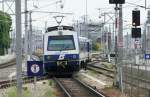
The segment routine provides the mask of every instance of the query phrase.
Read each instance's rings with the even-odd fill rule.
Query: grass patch
[[[8,97],[17,97],[16,91],[16,87],[13,87],[9,88],[7,94],[8,92]],[[23,89],[22,93],[23,97],[31,97],[31,95],[29,94],[31,94],[29,90],[28,89],[28,88],[24,89]]]
[[[103,62],[100,63],[103,64],[106,68],[111,69],[115,68],[113,67],[115,66],[111,63]]]
[[[103,88],[103,90],[106,90],[117,89],[116,87],[112,86],[108,87]]]
[[[52,87],[56,84],[55,83],[53,80],[49,80],[45,83],[47,84],[43,84],[45,85],[44,91],[44,95],[41,97],[56,97],[55,89],[51,88]]]
[[[54,97],[54,96],[51,90],[47,90],[44,95],[44,97]]]
[[[52,86],[53,84],[53,80],[49,80],[49,86]]]
[[[99,74],[95,71],[91,70],[89,71],[88,71],[90,75],[95,76],[95,74]]]
[[[49,81],[44,81],[38,84],[37,85],[38,88],[36,89],[38,90],[37,93],[38,97],[56,97],[55,94],[56,96],[57,92],[56,93],[54,88],[52,88],[54,85],[54,81],[52,80],[47,80]],[[28,85],[23,86],[22,91],[22,97],[30,97],[34,94],[32,93],[35,93],[30,86],[30,84]],[[7,89],[7,95],[5,96],[10,97],[17,97],[16,91],[16,87],[11,87]]]

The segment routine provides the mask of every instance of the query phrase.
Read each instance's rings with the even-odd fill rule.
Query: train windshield
[[[49,36],[48,39],[48,45],[47,50],[50,51],[55,51],[70,50],[74,50],[75,48],[74,40],[72,35],[67,35],[63,36]]]

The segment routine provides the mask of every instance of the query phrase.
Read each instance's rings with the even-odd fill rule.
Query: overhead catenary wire
[[[140,5],[135,3],[137,2],[129,3],[131,2],[125,2],[128,4],[132,5],[136,7],[142,7],[140,8],[150,9],[150,8],[147,8],[146,4],[144,5]],[[142,0],[138,0],[140,1]],[[146,3],[146,2],[145,1],[145,3]]]
[[[42,19],[43,21],[43,18],[48,18],[50,14],[45,14],[47,15],[44,15],[40,17],[35,18],[33,19],[39,21],[39,19]]]
[[[61,0],[58,0],[49,4],[43,5],[43,6],[32,9],[30,10],[34,11],[38,9],[40,9],[48,7],[51,5],[58,3],[61,3]]]
[[[125,3],[132,5],[133,5],[137,7],[145,8],[145,6],[140,5],[128,2]]]
[[[136,4],[138,1],[138,3],[143,0],[138,0],[134,2],[125,2],[130,5],[126,5],[122,8],[126,8],[133,7],[137,6],[145,8],[146,7]],[[108,7],[104,8],[96,8],[99,9],[103,9],[101,10],[107,9],[111,9],[110,12],[112,12],[114,7]]]

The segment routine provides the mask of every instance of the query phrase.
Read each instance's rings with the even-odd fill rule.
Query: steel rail
[[[6,63],[0,64],[0,69],[6,68],[12,66],[16,64],[16,60],[14,59],[12,60],[11,61]]]
[[[16,84],[16,79],[12,79],[14,80],[8,80],[0,81],[0,89],[4,89],[8,88],[12,86],[15,86]],[[23,84],[30,83],[34,82],[34,78],[30,77],[31,78],[27,77],[24,77],[23,80],[24,81]],[[44,77],[37,78],[37,81],[48,79],[48,77],[46,76],[42,76]]]
[[[67,97],[72,97],[65,88],[57,78],[54,78],[54,82],[55,80],[56,82],[64,92],[65,93]]]
[[[78,82],[80,82],[78,83],[84,86],[84,87],[88,89],[92,92],[96,94],[97,96],[102,97],[109,97],[105,95],[104,94],[99,92],[91,87],[92,86],[87,85],[79,80],[78,79],[74,79]]]
[[[77,84],[81,86],[80,89],[82,87],[87,90],[91,93],[93,94],[90,94],[95,96],[93,97],[109,97],[107,96],[106,96],[102,93],[101,93],[98,91],[94,89],[90,86],[82,82],[77,79],[73,78],[69,78],[72,80]],[[65,94],[66,95],[68,96],[66,97],[75,97],[77,96],[72,96],[72,94],[67,91],[72,91],[73,93],[72,89],[68,90],[68,87],[63,85],[65,83],[64,80],[65,79],[63,79],[62,83],[60,78],[60,80],[56,78],[54,78],[55,81],[63,91]],[[75,88],[75,90],[81,91],[83,90],[78,90],[75,86],[72,88]],[[84,95],[79,93],[78,96],[79,97],[81,97],[81,95]],[[66,83],[68,81],[66,78]],[[68,82],[68,84],[72,84],[70,83]]]
[[[145,83],[149,84],[150,82],[148,79],[139,78],[138,76],[134,76],[130,75],[131,74],[126,72],[124,75],[127,76],[127,77],[132,79],[133,80],[139,80],[142,84],[141,83],[139,87],[142,89],[144,89],[149,90],[150,88],[150,87],[147,86],[146,88],[144,85]],[[101,67],[103,68],[100,67],[99,69],[99,66],[97,69],[97,66],[91,66],[91,65],[87,68],[89,69],[97,72],[105,75],[111,78],[113,78],[115,77],[109,74],[111,73],[107,73],[103,71],[102,71],[103,70],[105,70],[109,72],[111,72],[113,71],[108,69]],[[123,80],[124,83],[129,84],[133,86],[138,87],[138,82],[137,84],[135,83],[130,82],[132,81]],[[99,70],[101,69],[103,69],[101,70]],[[142,85],[143,83],[143,87]],[[115,71],[114,72],[115,74]]]
[[[117,71],[110,69],[103,67],[92,65],[89,66],[92,67],[104,70],[109,71],[107,72],[112,72],[113,73]]]
[[[16,58],[13,59],[8,62],[1,64],[0,65],[0,69],[6,68],[11,66],[16,65]],[[25,57],[23,56],[22,56],[23,58]]]
[[[110,73],[106,73],[106,72],[110,72],[110,71],[109,70],[105,70],[103,69],[90,66],[88,66],[87,69],[91,70],[104,75],[111,78],[114,78],[114,75],[110,75]],[[111,72],[111,74],[112,72],[111,70]],[[113,73],[115,73],[114,71]],[[102,70],[103,70],[103,71],[102,72]]]

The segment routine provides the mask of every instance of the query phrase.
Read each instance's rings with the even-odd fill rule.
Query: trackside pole
[[[17,72],[16,70],[17,74],[17,97],[22,97],[22,73],[21,75],[22,71],[22,47],[21,43],[22,45],[21,32],[21,0],[15,0],[15,6],[16,20],[16,64]]]
[[[37,85],[36,86],[37,81],[37,77],[35,75],[34,78],[34,97],[37,97],[36,93],[37,93],[36,89]]]
[[[28,59],[28,15],[27,4],[27,0],[24,0],[25,7],[24,5],[25,9],[24,7],[25,17],[25,22],[24,20],[25,23],[25,27],[24,25],[25,29],[25,47],[24,45],[25,51],[25,63]],[[27,64],[24,65],[27,66]]]
[[[122,75],[122,69],[123,61],[122,63],[123,55],[123,23],[122,10],[122,4],[119,4],[119,9],[120,7],[119,14],[119,25],[118,38],[119,47],[118,48],[118,53],[119,57],[118,58],[119,72],[119,87],[122,92],[123,92],[123,88]],[[119,44],[119,42],[120,42],[120,43]]]
[[[116,68],[117,72],[116,70],[116,75],[114,79],[114,85],[117,86],[118,86],[119,78],[119,76],[118,71],[119,73],[117,61],[119,60],[117,60],[118,54],[117,41],[118,27],[118,11],[119,9],[116,3],[115,10],[115,62]]]

